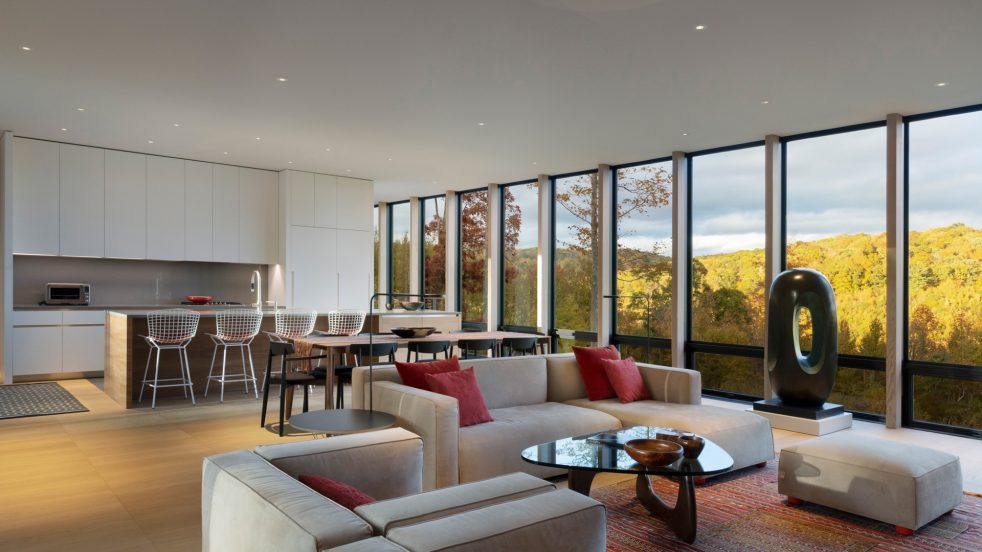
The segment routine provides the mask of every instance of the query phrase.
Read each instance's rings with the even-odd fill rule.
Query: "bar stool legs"
[[[190,371],[189,360],[185,346],[162,346],[151,344],[144,375],[141,386],[138,402],[142,403],[144,391],[147,386],[152,387],[152,397],[151,408],[156,409],[157,389],[161,387],[182,387],[185,399],[190,397],[192,404],[196,405]],[[160,379],[159,374],[161,353],[163,349],[174,350],[179,354],[180,377]],[[154,376],[151,382],[148,378],[151,360],[154,360]],[[178,381],[181,383],[165,384],[160,382]]]
[[[245,387],[244,394],[248,394],[251,382],[255,398],[259,399],[258,390],[259,385],[254,370],[250,343],[236,342],[227,342],[214,336],[215,347],[204,393],[207,398],[210,387],[210,382],[215,381],[220,387],[220,402],[224,402],[224,388],[226,383],[244,383]],[[242,365],[242,373],[234,375],[228,374],[228,350],[231,346],[239,348]],[[222,348],[221,369],[221,375],[214,375],[218,348]]]

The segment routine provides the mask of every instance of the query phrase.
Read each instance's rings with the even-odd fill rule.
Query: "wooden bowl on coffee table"
[[[680,444],[666,440],[654,439],[633,439],[624,444],[624,449],[628,454],[632,458],[640,464],[651,467],[660,467],[668,465],[683,457],[683,448]]]

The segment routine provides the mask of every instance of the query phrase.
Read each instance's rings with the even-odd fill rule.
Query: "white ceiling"
[[[982,102],[982,0],[393,0],[330,1],[204,0],[0,0],[0,127],[27,136],[272,169],[292,168],[375,179],[377,200],[391,200],[587,168],[760,139],[767,133],[790,134],[880,119],[889,112],[909,114]]]

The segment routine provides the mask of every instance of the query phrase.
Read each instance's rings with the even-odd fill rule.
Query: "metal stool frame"
[[[365,311],[351,310],[334,310],[327,313],[329,327],[328,333],[332,335],[341,335],[350,336],[359,334],[362,330],[367,314]]]
[[[141,335],[150,348],[139,395],[138,402],[142,403],[144,390],[148,386],[153,389],[151,409],[155,409],[156,403],[157,389],[164,387],[182,387],[186,398],[190,395],[192,404],[196,404],[186,348],[196,334],[200,318],[200,313],[186,309],[168,309],[147,312],[148,336]],[[181,378],[159,378],[160,356],[162,350],[178,350],[181,372]],[[150,362],[156,352],[155,372],[152,384],[148,380]],[[178,381],[182,383],[160,384],[162,382]]]
[[[211,381],[217,381],[220,386],[220,402],[224,402],[224,389],[225,383],[245,383],[245,394],[249,393],[249,382],[253,385],[255,397],[259,399],[257,379],[254,370],[251,348],[251,343],[259,332],[264,314],[255,309],[231,309],[226,311],[220,312],[216,315],[216,334],[206,334],[215,344],[207,381],[203,397],[207,397]],[[226,374],[227,364],[227,354],[229,348],[239,348],[242,365],[242,375],[231,376]],[[218,348],[222,347],[222,370],[220,376],[213,375]]]

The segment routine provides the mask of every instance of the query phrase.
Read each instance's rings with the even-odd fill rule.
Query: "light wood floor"
[[[124,410],[100,391],[101,380],[71,380],[62,382],[91,412],[0,421],[0,550],[24,552],[57,550],[104,551],[167,550],[181,551],[200,550],[200,471],[203,456],[289,440],[310,439],[310,435],[282,439],[258,426],[260,402],[246,398],[233,386],[222,405],[213,396],[194,407],[180,399],[168,399],[153,412],[148,409]],[[961,455],[967,490],[982,492],[982,442],[912,430],[888,431],[877,425],[857,422],[855,431],[943,448]],[[809,437],[776,430],[775,435],[778,447]],[[596,484],[610,484],[624,477],[598,478]],[[713,400],[714,404],[739,408],[746,407]],[[312,408],[324,406],[315,399]]]

